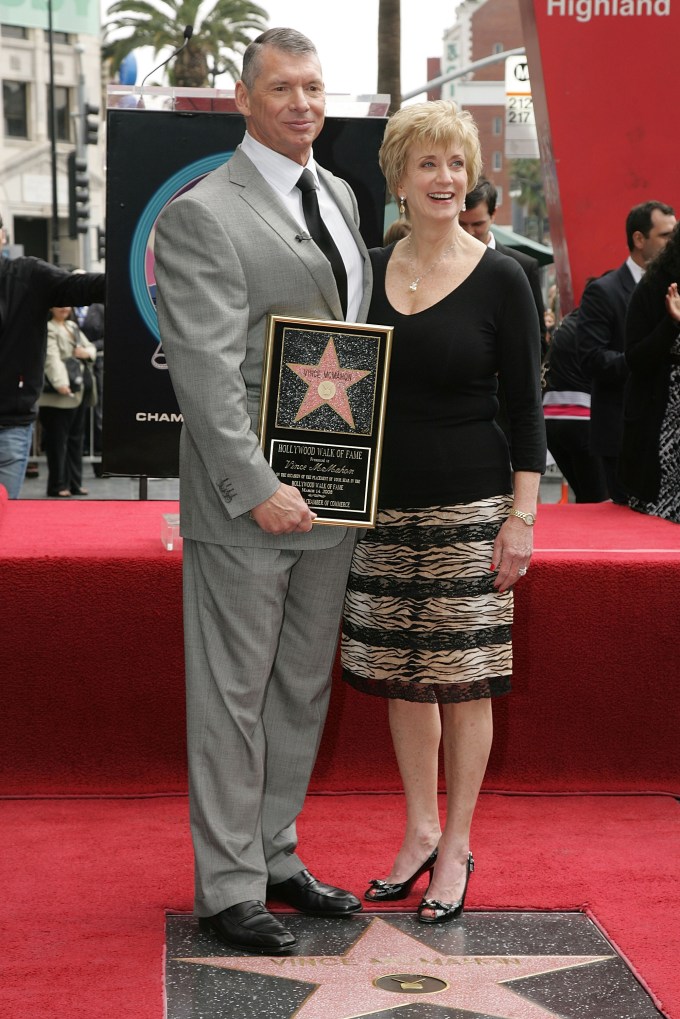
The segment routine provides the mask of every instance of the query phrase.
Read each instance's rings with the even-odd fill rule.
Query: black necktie
[[[312,238],[329,261],[333,271],[343,311],[343,315],[347,315],[347,277],[344,263],[339,251],[321,216],[316,193],[316,182],[310,170],[304,169],[296,185],[301,190],[303,211],[307,227]]]

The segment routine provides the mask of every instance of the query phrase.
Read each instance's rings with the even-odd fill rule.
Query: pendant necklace
[[[419,275],[415,276],[415,261],[411,254],[411,237],[409,234],[408,243],[409,254],[408,257],[409,267],[411,272],[415,277],[412,281],[409,285],[409,290],[413,292],[417,291],[418,285],[434,268],[440,264],[447,254],[453,250],[456,245],[457,241],[455,241],[443,251],[441,255],[423,272]]]

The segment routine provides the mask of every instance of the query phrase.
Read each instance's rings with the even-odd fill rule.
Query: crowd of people
[[[247,46],[234,100],[247,125],[244,140],[230,159],[168,205],[157,222],[155,248],[158,316],[165,356],[184,421],[180,445],[181,528],[184,540],[184,611],[191,826],[195,860],[195,909],[201,929],[240,951],[276,954],[292,951],[297,938],[265,903],[278,901],[315,916],[344,917],[362,908],[359,897],[313,876],[299,854],[296,828],[324,723],[339,629],[344,681],[365,694],[385,699],[405,796],[405,835],[381,877],[367,878],[366,901],[403,900],[420,877],[429,876],[416,916],[424,924],[444,924],[461,916],[472,871],[471,826],[491,747],[493,699],[511,690],[513,589],[530,568],[540,479],[546,463],[546,441],[580,500],[613,499],[679,522],[678,443],[680,416],[680,238],[671,207],[653,201],[632,210],[626,223],[630,256],[619,269],[588,283],[579,311],[556,323],[554,306],[545,314],[536,263],[496,243],[491,229],[498,196],[481,172],[480,142],[472,116],[445,100],[405,106],[387,122],[379,164],[402,215],[385,246],[368,251],[359,232],[357,201],[348,185],[315,162],[312,146],[324,123],[325,97],[320,61],[312,41],[293,29],[270,29]],[[382,323],[394,329],[377,520],[375,528],[314,527],[315,515],[296,487],[279,481],[257,439],[267,314],[303,319]],[[24,473],[38,403],[48,458],[48,494],[60,499],[81,493],[82,419],[96,382],[84,379],[98,352],[71,316],[71,309],[103,301],[103,276],[66,274],[35,259],[18,259],[1,267],[0,480],[16,498]],[[446,816],[442,826],[437,798],[439,750],[445,764]]]
[[[552,335],[544,363],[544,407],[549,450],[579,503],[608,501],[680,523],[680,459],[678,452],[677,379],[676,371],[678,325],[676,292],[670,289],[679,277],[678,243],[675,212],[669,204],[651,199],[632,208],[626,217],[625,230],[629,255],[619,267],[587,281],[579,307],[564,317]]]

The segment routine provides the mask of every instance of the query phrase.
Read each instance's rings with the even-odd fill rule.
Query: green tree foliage
[[[240,74],[240,56],[252,39],[267,29],[268,14],[264,9],[246,0],[136,0],[116,0],[109,8],[109,19],[105,26],[105,55],[111,58],[113,69],[117,69],[124,58],[132,51],[144,47],[151,47],[155,57],[163,51],[177,49],[182,45],[185,26],[193,25],[194,31],[189,43],[168,69],[169,84],[179,87],[198,87],[215,86],[215,76],[226,73],[236,82]]]
[[[545,226],[547,219],[547,207],[542,169],[541,159],[513,159],[511,163],[511,189],[520,192],[517,202],[523,208],[527,223],[527,234],[542,243],[545,238]]]

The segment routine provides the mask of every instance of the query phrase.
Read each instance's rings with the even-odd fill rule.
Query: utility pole
[[[48,10],[49,81],[49,103],[51,146],[52,221],[51,236],[51,244],[52,252],[51,259],[54,265],[59,265],[60,256],[59,247],[59,225],[58,202],[57,173],[57,129],[55,99],[54,72],[53,27],[53,15],[52,0],[48,0],[47,6]]]

